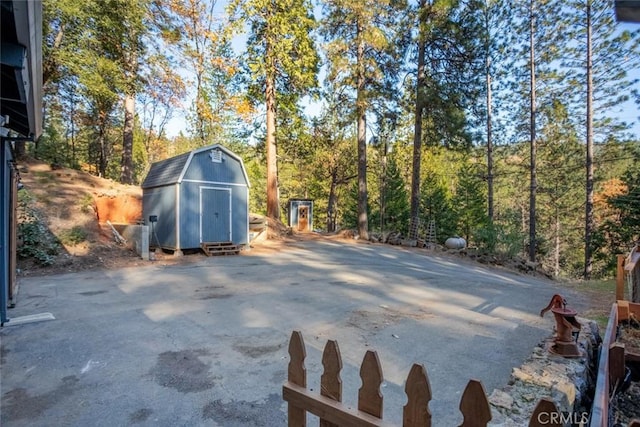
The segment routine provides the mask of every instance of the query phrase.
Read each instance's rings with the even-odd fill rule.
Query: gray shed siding
[[[205,181],[208,183],[217,183],[246,185],[245,179],[240,162],[233,158],[223,155],[223,159],[222,163],[212,163],[210,156],[210,150],[194,154],[194,155],[188,168],[184,175],[183,181]],[[219,167],[212,167],[212,165],[217,166]]]
[[[154,215],[158,216],[158,222],[153,226],[153,230],[158,238],[160,246],[169,249],[174,249],[178,248],[177,244],[176,225],[176,185],[147,189],[143,193],[143,217],[146,224],[150,226],[149,242],[153,246],[157,245],[156,238],[152,233],[151,225],[149,222],[149,216]]]
[[[216,242],[231,241],[236,244],[249,245],[248,220],[248,180],[241,159],[225,148],[217,145],[196,150],[153,164],[143,183],[143,211],[146,221],[150,215],[158,215],[156,231],[162,247],[177,250],[199,248],[202,242]],[[155,243],[153,235],[150,235],[150,243]]]

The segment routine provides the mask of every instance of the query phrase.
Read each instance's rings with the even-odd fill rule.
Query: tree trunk
[[[561,226],[560,221],[560,215],[558,206],[556,204],[555,213],[554,240],[554,277],[558,277],[560,272],[560,230]]]
[[[266,150],[267,172],[267,216],[278,221],[280,218],[280,213],[278,187],[277,152],[276,139],[276,104],[275,83],[272,75],[268,73],[266,81]]]
[[[367,182],[366,129],[365,69],[364,58],[364,42],[362,39],[361,28],[358,24],[357,64],[357,98],[356,103],[357,125],[358,165],[358,233],[360,238],[368,241],[368,216],[367,207],[368,203]]]
[[[489,56],[487,54],[486,61],[486,68],[487,106],[487,122],[486,126],[487,130],[487,189],[488,195],[487,199],[488,207],[488,215],[489,223],[493,225],[494,215],[494,202],[493,179],[493,153],[492,130],[492,92],[491,83],[490,60]]]
[[[327,232],[335,232],[336,228],[335,218],[336,200],[337,174],[337,168],[334,168],[331,174],[330,190],[329,192],[327,212]]]
[[[586,54],[587,66],[586,72],[587,96],[586,139],[586,192],[585,215],[585,254],[584,279],[589,281],[592,271],[592,254],[591,241],[594,224],[593,208],[594,186],[593,145],[593,107],[592,103],[593,99],[592,64],[592,35],[591,12],[591,2],[587,1],[586,17],[587,19],[587,50]]]
[[[535,17],[534,10],[534,0],[530,0],[530,101],[530,198],[529,221],[529,260],[534,263],[536,259],[536,201],[537,181],[536,158],[536,86],[535,63],[535,26],[534,21]]]
[[[425,59],[425,44],[423,35],[420,33],[418,43],[418,62],[416,86],[416,98],[414,124],[413,157],[412,166],[411,198],[410,203],[410,219],[409,238],[416,240],[418,235],[420,199],[421,169],[422,133],[422,119],[424,107]],[[420,0],[419,12],[421,16],[420,22],[424,16],[424,10],[426,6],[426,0]]]
[[[101,116],[99,127],[98,142],[100,151],[98,168],[100,177],[105,178],[106,174],[108,158],[108,154],[106,136],[106,128],[105,119],[101,117],[105,115],[101,113],[100,116]]]
[[[59,64],[55,60],[56,57],[54,53],[59,49],[63,39],[64,35],[65,25],[61,24],[58,28],[55,39],[48,56],[43,62],[43,67],[42,86],[46,85],[52,77],[58,72],[58,68]]]
[[[134,128],[135,102],[135,98],[133,94],[125,94],[124,105],[125,114],[123,128],[123,145],[121,169],[121,176],[120,181],[124,184],[133,184],[133,150]]]

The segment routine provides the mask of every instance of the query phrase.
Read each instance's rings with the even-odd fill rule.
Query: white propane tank
[[[445,246],[449,249],[462,249],[466,247],[466,241],[464,238],[458,237],[449,237],[445,242]]]

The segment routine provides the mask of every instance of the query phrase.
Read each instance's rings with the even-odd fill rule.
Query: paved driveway
[[[321,353],[327,339],[338,339],[343,359],[344,402],[355,406],[359,386],[359,366],[366,349],[377,349],[386,379],[383,387],[385,419],[400,424],[404,398],[403,383],[414,361],[426,365],[434,398],[430,405],[435,426],[453,426],[462,422],[457,407],[468,378],[480,379],[488,392],[507,383],[512,367],[522,363],[534,346],[552,331],[552,317],[541,319],[537,313],[559,289],[553,283],[488,268],[459,260],[385,245],[345,244],[327,240],[305,241],[281,252],[198,259],[196,263],[168,266],[150,264],[146,267],[22,279],[17,307],[9,312],[11,318],[50,311],[56,320],[2,328],[1,424],[9,426],[107,426],[142,425],[181,426],[285,426],[286,407],[281,398],[281,386],[286,377],[288,340],[292,330],[302,330],[307,348],[307,369],[309,386],[317,391],[321,372]],[[582,308],[581,299],[563,290],[573,307]]]

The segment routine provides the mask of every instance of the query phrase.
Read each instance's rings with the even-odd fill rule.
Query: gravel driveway
[[[113,426],[136,425],[184,426],[274,426],[286,424],[286,407],[281,398],[281,386],[286,377],[288,340],[292,330],[301,330],[308,350],[306,363],[309,387],[317,391],[322,368],[321,353],[327,339],[338,339],[343,360],[343,401],[355,406],[360,383],[359,367],[366,350],[377,349],[385,377],[383,387],[385,420],[401,424],[405,378],[414,362],[425,364],[434,396],[430,405],[435,426],[460,425],[459,399],[469,378],[480,379],[488,392],[507,383],[512,367],[520,365],[537,343],[552,332],[552,316],[542,319],[537,315],[555,292],[564,293],[573,308],[584,308],[583,300],[549,281],[523,276],[421,251],[383,245],[355,244],[319,239],[300,242],[277,252],[250,252],[241,256],[200,258],[196,262],[164,266],[157,263],[142,267],[21,279],[17,307],[9,311],[10,318],[46,312],[52,313],[56,320],[4,327],[1,332],[1,424],[15,426]]]

